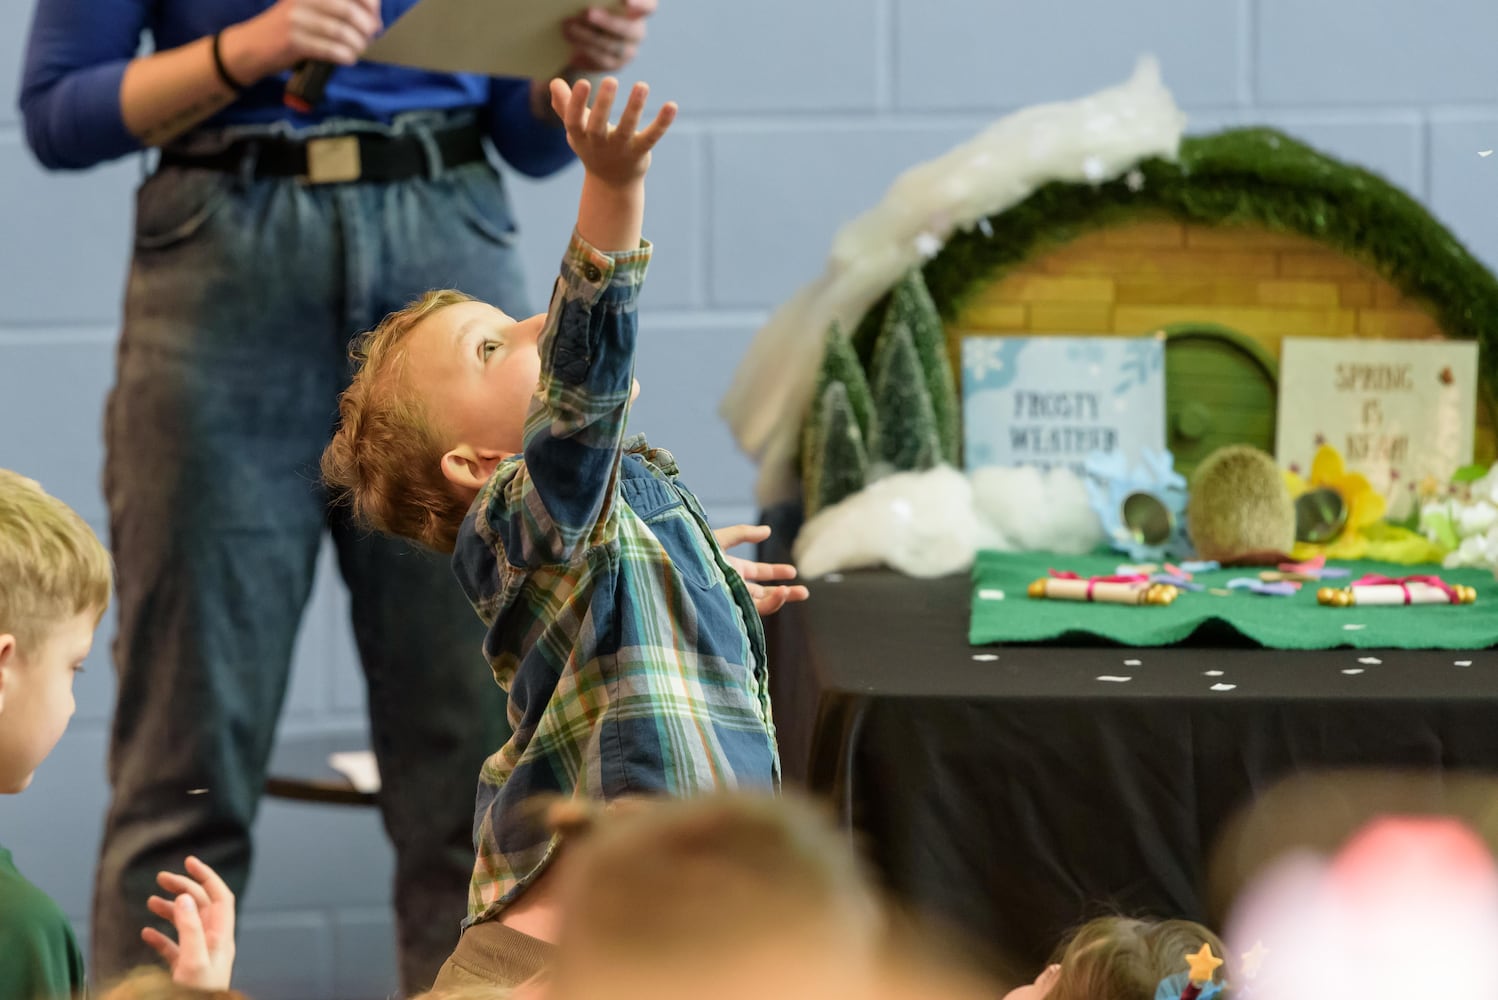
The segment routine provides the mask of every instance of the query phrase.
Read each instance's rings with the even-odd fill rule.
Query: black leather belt
[[[163,149],[159,166],[206,169],[238,173],[252,159],[254,177],[298,177],[312,183],[338,183],[356,181],[397,181],[431,175],[426,144],[416,135],[348,134],[297,140],[276,136],[238,140],[218,153],[192,154]],[[480,160],[486,157],[477,125],[467,125],[431,133],[444,167],[451,168]]]

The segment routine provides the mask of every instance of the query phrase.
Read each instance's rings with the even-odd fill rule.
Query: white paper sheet
[[[368,794],[378,793],[382,784],[374,755],[371,751],[346,751],[329,753],[329,765],[349,780],[357,792]]]
[[[364,59],[429,70],[531,78],[548,78],[562,69],[571,51],[562,34],[562,23],[598,0],[423,0],[410,9],[368,47]]]

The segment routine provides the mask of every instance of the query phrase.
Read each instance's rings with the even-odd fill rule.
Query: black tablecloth
[[[1427,804],[1439,807],[1442,784],[1455,769],[1498,771],[1498,658],[1493,653],[1328,651],[1291,653],[1240,648],[970,647],[966,641],[969,601],[966,576],[924,582],[877,570],[814,583],[812,599],[767,618],[775,714],[786,775],[833,799],[843,819],[862,833],[876,865],[898,897],[955,921],[978,941],[1023,967],[1040,964],[1063,931],[1104,908],[1217,921],[1232,887],[1206,877],[1216,848],[1216,873],[1231,883],[1262,857],[1256,844],[1226,837],[1251,799],[1286,776],[1329,768],[1413,768]],[[1326,801],[1351,830],[1363,805]]]

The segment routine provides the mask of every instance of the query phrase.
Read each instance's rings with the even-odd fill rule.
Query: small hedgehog
[[[1187,511],[1187,530],[1200,558],[1228,564],[1276,563],[1284,559],[1295,543],[1296,519],[1294,504],[1279,468],[1268,453],[1247,445],[1231,445],[1211,453],[1196,469],[1190,481]]]

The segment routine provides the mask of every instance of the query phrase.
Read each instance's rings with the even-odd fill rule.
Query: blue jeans
[[[317,469],[349,371],[349,339],[430,287],[456,286],[519,316],[527,315],[509,208],[497,172],[485,162],[443,170],[438,162],[430,176],[403,182],[320,186],[196,169],[167,168],[146,179],[138,193],[135,242],[115,384],[107,407],[105,485],[118,578],[119,629],[114,648],[119,685],[108,764],[112,793],[96,886],[92,933],[93,973],[103,980],[156,957],[139,939],[156,872],[197,853],[242,893],[251,860],[250,836],[285,690],[294,640],[324,531],[330,531],[351,597],[353,625],[367,683],[372,743],[384,781],[379,804],[396,853],[395,897],[403,985],[423,989],[456,944],[473,864],[473,808],[478,767],[508,737],[503,697],[481,654],[483,631],[444,558],[359,528],[328,502]],[[400,126],[420,133],[429,127],[419,119]]]

